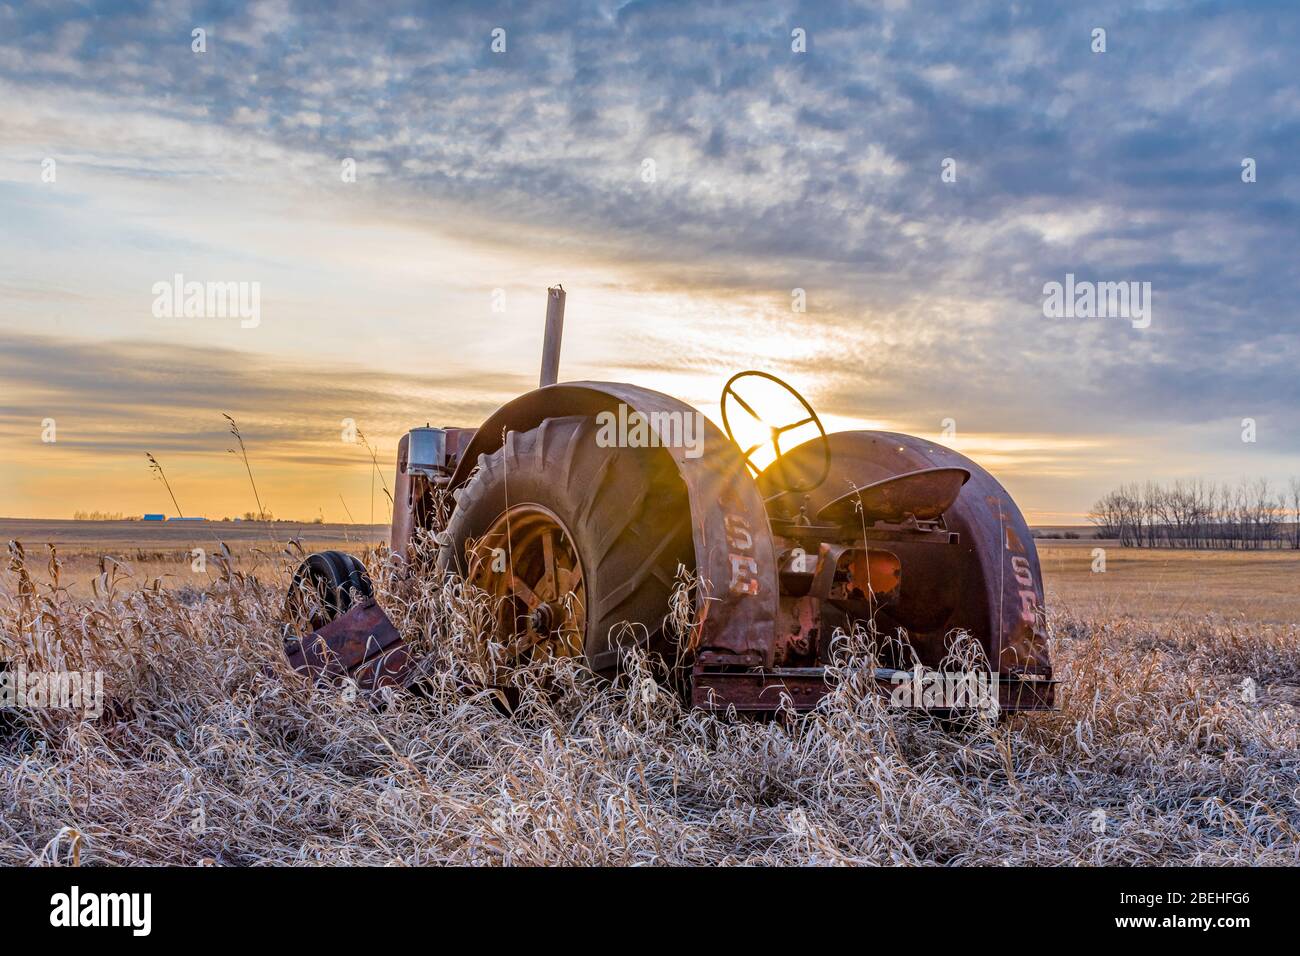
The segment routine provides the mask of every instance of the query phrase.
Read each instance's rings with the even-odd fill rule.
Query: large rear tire
[[[460,490],[439,551],[439,566],[469,579],[493,598],[498,640],[520,659],[545,655],[583,656],[592,669],[607,676],[618,668],[620,649],[636,644],[662,654],[673,644],[664,627],[680,566],[695,567],[687,494],[673,461],[663,449],[600,447],[593,418],[577,416],[546,419],[534,430],[508,432],[503,447],[479,458],[477,474]]]

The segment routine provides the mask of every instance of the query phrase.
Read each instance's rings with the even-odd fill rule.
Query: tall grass
[[[507,717],[477,682],[487,661],[475,640],[487,610],[453,581],[387,579],[377,555],[370,569],[393,620],[425,660],[426,693],[368,695],[304,684],[281,660],[281,585],[244,574],[223,554],[216,557],[220,580],[191,594],[138,585],[120,566],[105,563],[91,598],[77,600],[50,583],[58,562],[12,552],[13,586],[0,602],[1,654],[35,669],[102,669],[119,713],[94,721],[55,711],[27,713],[24,729],[0,742],[0,863],[351,864],[1297,864],[1300,826],[1300,630],[1196,619],[1157,628],[1129,619],[1052,619],[1053,658],[1063,682],[1061,712],[954,730],[886,707],[854,668],[839,668],[835,690],[813,714],[765,722],[717,717],[685,708],[638,664],[619,686],[602,686],[568,660],[545,662],[522,674],[518,712]],[[1258,688],[1253,702],[1240,686],[1248,676]]]
[[[245,466],[256,503],[258,507],[257,520],[269,520],[269,514],[263,506],[260,499],[260,494],[255,483],[244,440],[241,432],[235,420],[228,414],[222,413],[223,417],[227,420],[230,426],[229,433],[235,438],[239,448],[238,454],[234,449],[227,449],[227,452],[240,458]]]
[[[176,509],[176,512],[179,517],[184,517],[182,509],[180,507],[162,466],[151,453],[145,452],[146,456],[149,463],[149,467],[154,476],[163,483]]]

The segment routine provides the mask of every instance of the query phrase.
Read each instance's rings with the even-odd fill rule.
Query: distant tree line
[[[1119,539],[1121,546],[1242,550],[1287,547],[1300,549],[1300,478],[1291,478],[1288,487],[1275,493],[1266,479],[1243,480],[1235,486],[1198,480],[1164,485],[1152,481],[1126,484],[1104,496],[1094,506],[1089,516],[1102,538]]]

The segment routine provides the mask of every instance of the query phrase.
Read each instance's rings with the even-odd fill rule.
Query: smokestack
[[[561,285],[548,288],[548,301],[540,380],[540,387],[557,384],[566,294]]]

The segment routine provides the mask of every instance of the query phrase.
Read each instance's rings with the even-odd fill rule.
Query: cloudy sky
[[[536,381],[546,286],[562,280],[569,293],[562,378],[624,379],[675,393],[715,416],[720,386],[739,368],[769,369],[796,384],[835,427],[884,427],[938,438],[945,418],[956,424],[950,443],[993,469],[1036,522],[1078,522],[1104,490],[1133,479],[1270,477],[1277,485],[1300,470],[1300,13],[1294,3],[1059,3],[712,4],[672,3],[346,5],[271,3],[0,4],[0,515],[68,517],[76,510],[175,511],[146,466],[146,450],[163,462],[187,513],[225,516],[255,507],[220,414],[241,422],[266,505],[280,517],[368,518],[371,470],[365,448],[343,441],[342,420],[355,420],[389,472],[397,437],[413,424],[471,425]],[[1121,318],[1046,318],[1043,287],[1071,273],[1080,281],[1151,283],[1150,327]],[[188,281],[258,283],[260,318],[156,316],[154,285],[180,274]]]

